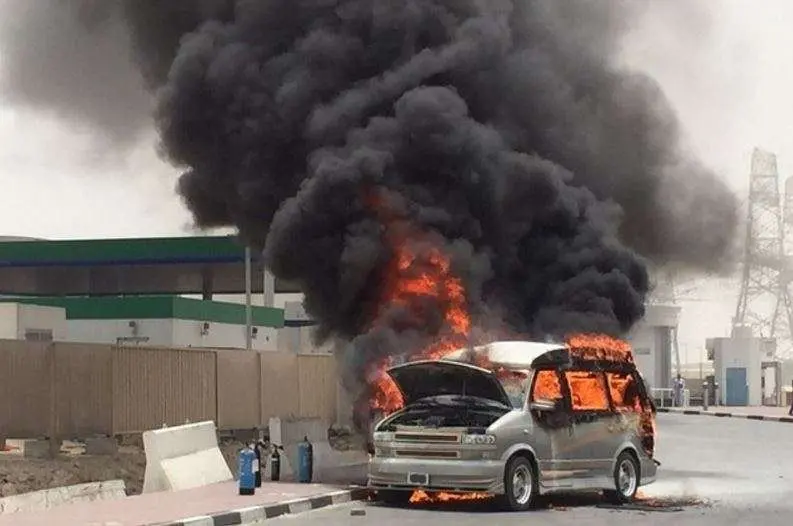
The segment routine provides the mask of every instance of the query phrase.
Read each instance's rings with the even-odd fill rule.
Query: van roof
[[[537,358],[554,351],[563,351],[568,348],[562,343],[550,343],[523,341],[501,341],[475,347],[459,349],[443,358],[447,360],[458,361],[466,361],[471,352],[475,355],[483,356],[491,363],[509,369],[530,369]]]
[[[572,348],[562,343],[554,343],[523,341],[501,341],[469,348],[459,349],[442,358],[446,360],[479,363],[486,363],[509,370],[525,370],[543,366],[555,366],[574,363],[594,365],[596,363],[613,367],[634,366],[632,353],[627,345],[616,353],[608,353],[596,348],[590,349],[587,345],[577,348],[576,341],[572,342]]]

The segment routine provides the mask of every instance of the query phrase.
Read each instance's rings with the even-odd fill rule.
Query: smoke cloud
[[[200,227],[236,226],[244,238],[262,250],[274,274],[302,284],[308,310],[320,323],[321,334],[353,341],[346,354],[351,377],[360,378],[374,360],[420,348],[444,327],[394,307],[374,319],[386,264],[394,253],[383,223],[367,198],[374,191],[388,207],[396,224],[408,225],[423,235],[414,248],[421,262],[427,244],[444,250],[464,284],[475,321],[488,324],[494,316],[511,330],[538,338],[588,330],[622,335],[642,316],[649,283],[646,262],[708,270],[722,268],[731,249],[737,218],[736,200],[723,183],[683,149],[679,122],[658,85],[645,75],[620,68],[617,59],[624,34],[644,8],[644,3],[514,0],[221,0],[198,2],[112,0],[98,18],[106,32],[120,24],[127,32],[127,55],[157,95],[156,121],[166,156],[184,170],[178,188]],[[41,58],[23,48],[37,37],[29,34],[11,51],[10,72],[26,57]],[[51,86],[29,97],[54,100],[74,91]],[[64,62],[65,86],[78,77]],[[443,309],[442,298],[423,308],[424,313]],[[117,128],[119,120],[107,118],[98,123]],[[36,7],[36,17],[55,16]]]
[[[114,1],[94,0],[38,0],[32,1],[0,0],[0,96],[12,104],[33,107],[90,130],[98,130],[115,145],[129,147],[151,121],[153,98],[147,91],[131,59],[129,30],[117,14]]]

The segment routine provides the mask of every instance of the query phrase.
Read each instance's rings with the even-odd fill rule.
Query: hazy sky
[[[625,47],[625,63],[651,73],[662,85],[679,114],[687,132],[689,146],[745,199],[751,149],[757,145],[778,153],[782,173],[793,170],[793,27],[793,4],[788,0],[709,0],[712,19],[701,35],[683,38],[668,25],[681,23],[680,17],[666,18],[663,9],[649,19],[646,26],[637,27]],[[189,217],[173,190],[176,173],[157,159],[153,132],[143,135],[134,151],[121,157],[104,155],[108,151],[89,134],[46,115],[6,102],[0,92],[0,234],[53,238],[118,237],[185,234]],[[730,283],[708,283],[689,295],[697,300],[684,303],[684,317],[681,327],[681,347],[689,349],[691,360],[706,336],[726,335],[738,292]],[[0,11],[3,3],[38,0],[1,0]],[[2,72],[3,51],[0,47],[0,76]],[[698,20],[689,21],[698,28]]]

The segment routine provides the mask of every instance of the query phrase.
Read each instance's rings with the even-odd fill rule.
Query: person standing
[[[791,396],[791,403],[788,414],[789,416],[793,416],[793,391],[792,389]],[[793,381],[791,381],[791,386],[793,389]]]
[[[673,404],[676,408],[682,406],[683,391],[685,386],[685,383],[680,374],[677,374],[673,386]]]

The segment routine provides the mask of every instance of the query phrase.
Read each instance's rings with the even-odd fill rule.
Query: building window
[[[53,337],[52,330],[26,329],[25,334],[25,340],[32,342],[53,342]]]

